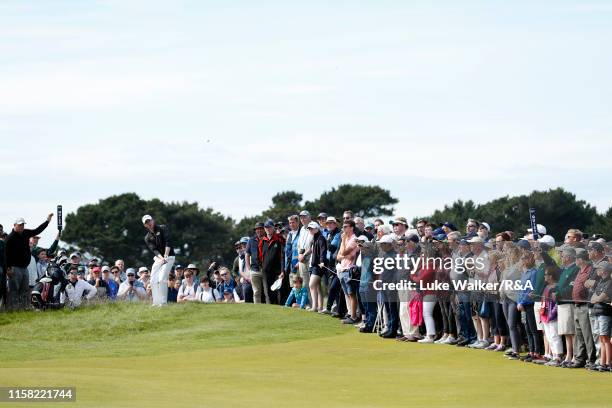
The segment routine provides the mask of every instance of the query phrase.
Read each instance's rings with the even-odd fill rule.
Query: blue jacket
[[[534,303],[533,299],[529,295],[533,290],[537,277],[537,268],[534,267],[524,272],[521,277],[521,286],[522,288],[518,296],[517,303],[521,305],[529,305]],[[530,282],[532,288],[526,288],[527,282]]]
[[[298,263],[299,263],[298,258],[299,253],[298,248],[299,235],[301,229],[298,229],[293,239],[290,241],[291,234],[288,235],[287,241],[285,245],[285,272],[290,273],[296,271]]]
[[[285,304],[286,307],[292,307],[293,303],[297,303],[300,309],[304,309],[308,303],[308,293],[307,288],[303,287],[299,289],[293,288]]]

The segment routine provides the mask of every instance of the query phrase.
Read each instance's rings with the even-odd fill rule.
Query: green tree
[[[390,191],[377,186],[345,184],[333,188],[329,191],[323,192],[319,198],[312,201],[306,201],[305,206],[311,213],[326,212],[339,218],[345,210],[352,210],[355,216],[366,217],[371,217],[389,215],[393,214],[393,205],[398,203],[397,199],[391,196]]]
[[[105,198],[94,204],[89,204],[81,207],[66,216],[66,226],[61,238],[73,247],[100,257],[106,260],[124,259],[129,266],[149,265],[153,259],[144,242],[146,232],[141,223],[142,214],[151,214],[159,224],[168,224],[170,230],[171,242],[177,254],[178,262],[196,262],[204,265],[208,259],[221,257],[227,262],[231,261],[232,253],[232,238],[233,220],[209,209],[200,209],[196,203],[179,202],[165,203],[157,199],[145,201],[132,192]]]
[[[588,231],[596,226],[598,219],[596,209],[583,200],[577,200],[575,195],[561,188],[557,188],[546,191],[534,191],[528,195],[523,195],[511,197],[505,196],[477,206],[471,201],[464,202],[458,201],[440,211],[435,211],[429,219],[435,223],[440,224],[446,221],[451,221],[462,230],[468,218],[472,218],[489,223],[494,232],[513,231],[521,237],[530,226],[529,209],[535,208],[537,222],[547,227],[547,232],[558,240],[562,239],[569,228],[578,228],[584,231]]]

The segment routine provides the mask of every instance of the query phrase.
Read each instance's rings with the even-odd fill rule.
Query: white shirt
[[[313,237],[309,232],[309,231],[306,226],[302,226],[301,228],[299,237],[298,242],[298,251],[301,252],[301,250],[305,250],[307,252],[309,251],[312,245]],[[310,257],[310,255],[309,255],[305,257],[305,261],[309,261]]]
[[[204,289],[200,286],[197,291],[196,296],[196,300],[205,303],[216,303],[214,302],[224,299],[217,290],[210,287],[206,289]]]
[[[185,282],[180,286],[179,291],[177,297],[177,301],[181,299],[186,300],[195,300],[196,298],[196,286],[194,282],[194,284],[190,286]]]
[[[65,304],[67,299],[70,306],[77,307],[82,303],[83,294],[87,292],[86,298],[90,300],[95,297],[97,293],[97,289],[86,281],[82,280],[78,280],[75,282],[69,282],[66,287],[64,291],[60,294],[60,303]]]

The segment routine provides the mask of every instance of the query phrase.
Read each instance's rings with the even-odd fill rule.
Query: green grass
[[[481,407],[548,406],[553,407],[612,406],[612,375],[545,367],[505,360],[499,353],[460,349],[455,347],[383,341],[375,335],[360,335],[354,328],[341,326],[337,320],[302,311],[263,305],[173,305],[160,309],[140,305],[114,304],[71,311],[0,314],[0,386],[76,386],[78,403],[74,404],[35,404],[31,406],[133,407],[412,407]],[[61,356],[50,359],[49,354]]]

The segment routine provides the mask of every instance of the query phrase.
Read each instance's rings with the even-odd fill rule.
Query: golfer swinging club
[[[144,239],[148,248],[154,255],[154,263],[151,269],[151,274],[150,279],[152,291],[152,302],[153,306],[161,306],[167,303],[168,281],[169,275],[175,260],[174,253],[169,240],[169,234],[167,226],[163,225],[156,225],[155,221],[151,215],[146,215],[142,217],[143,226],[149,231]]]

